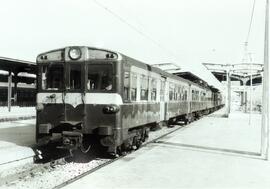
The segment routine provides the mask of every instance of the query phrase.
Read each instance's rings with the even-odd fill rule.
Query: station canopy
[[[34,62],[26,61],[15,59],[3,57],[0,57],[0,70],[9,72],[9,71],[13,73],[18,73],[22,72],[32,74],[36,74],[36,63]]]
[[[36,68],[36,63],[28,61],[26,61],[15,59],[3,57],[0,57],[0,82],[7,82],[8,80],[7,78],[9,74],[10,71],[13,77],[14,75],[16,78],[16,82],[27,83],[35,83],[36,73],[37,66]]]
[[[160,69],[169,73],[173,74],[181,70],[181,67],[173,63],[162,63],[158,64],[154,64],[150,66],[156,67]]]
[[[189,71],[185,71],[181,69],[181,67],[173,63],[163,63],[159,64],[155,64],[151,66],[153,66],[161,69],[162,70],[175,75],[184,79],[188,80],[197,84],[204,87],[208,87],[215,91],[218,91],[218,89],[217,89],[213,86],[208,85],[208,83],[202,79],[191,72]]]
[[[226,64],[208,63],[203,63],[204,66],[209,70],[217,77],[217,75],[221,75],[226,76],[226,73],[229,72],[232,76],[237,77],[240,79],[250,77],[250,75],[255,76],[260,76],[261,72],[263,72],[263,64],[255,63],[249,63],[231,64]]]

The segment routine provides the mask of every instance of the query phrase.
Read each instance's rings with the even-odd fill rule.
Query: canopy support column
[[[7,101],[8,105],[8,110],[10,113],[11,109],[11,105],[12,101],[11,103],[12,97],[12,75],[11,71],[9,71],[8,80],[8,97]]]

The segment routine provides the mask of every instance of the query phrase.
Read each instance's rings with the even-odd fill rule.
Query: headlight
[[[116,113],[120,110],[119,106],[115,105],[107,105],[109,106],[105,106],[103,109],[103,113],[107,114],[111,114]]]
[[[70,48],[69,53],[68,52],[70,59],[75,60],[79,60],[77,59],[81,58],[81,52],[80,48],[74,47],[72,48]]]

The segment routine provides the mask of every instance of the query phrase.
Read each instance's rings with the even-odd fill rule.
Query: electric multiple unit
[[[107,50],[82,46],[73,46],[42,53],[37,58],[38,73],[37,80],[37,140],[39,144],[56,143],[62,147],[72,150],[77,149],[86,150],[85,142],[94,139],[104,146],[109,153],[117,154],[135,147],[139,147],[144,140],[148,137],[149,128],[157,124],[164,122],[168,122],[172,123],[181,120],[187,122],[191,121],[195,117],[205,113],[216,110],[222,106],[221,97],[219,92],[213,91],[208,87],[204,87],[131,58],[119,53]]]

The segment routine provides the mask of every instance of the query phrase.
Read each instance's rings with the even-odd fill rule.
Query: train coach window
[[[202,101],[202,92],[199,92],[199,100]]]
[[[181,99],[181,95],[182,95],[181,91],[182,87],[181,86],[177,86],[177,88],[175,100],[176,100],[180,101]]]
[[[187,91],[185,89],[184,94],[184,101],[187,101]]]
[[[205,97],[206,94],[203,92],[201,92],[201,101],[205,101],[206,98]]]
[[[129,96],[130,84],[130,73],[129,72],[125,72],[124,75],[124,100],[129,100]]]
[[[175,87],[173,83],[170,83],[169,88],[169,100],[171,100],[171,102],[174,98],[174,89]]]
[[[142,80],[140,80],[141,88],[141,92],[140,96],[141,98],[139,99],[144,100],[148,100],[148,77],[143,75],[142,75],[140,79]]]
[[[77,65],[79,64],[75,65],[70,65],[70,71],[69,86],[71,90],[77,89],[81,89],[81,65]]]
[[[132,73],[131,76],[131,86],[129,87],[131,87],[130,91],[131,89],[130,94],[130,100],[132,101],[136,101],[137,97],[137,75],[134,73]]]
[[[181,87],[181,97],[180,97],[182,101],[186,100],[184,98],[184,87]]]
[[[195,91],[195,100],[197,101],[201,100],[199,98],[199,91]]]
[[[45,90],[56,90],[63,89],[63,82],[64,70],[63,65],[59,64],[50,64],[42,67],[42,74],[41,78],[42,82],[42,89]]]
[[[156,101],[157,86],[157,80],[153,78],[151,80],[151,99],[152,101]]]
[[[175,86],[174,91],[174,100],[177,101],[178,95],[178,86]]]

